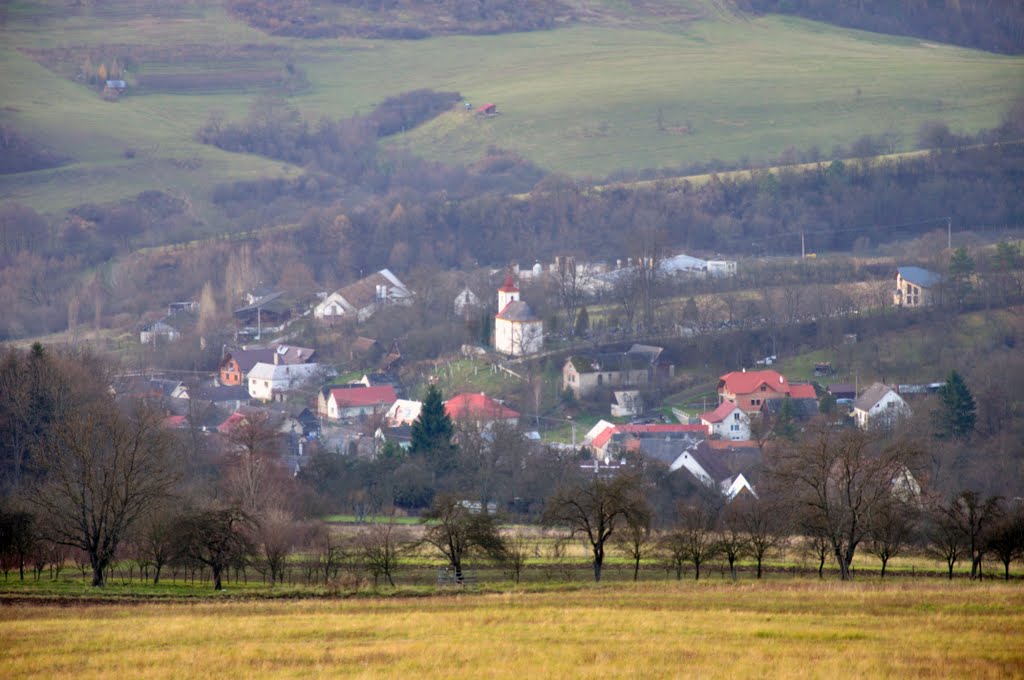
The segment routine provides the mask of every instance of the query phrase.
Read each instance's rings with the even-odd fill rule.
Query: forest
[[[1009,54],[1020,54],[1024,49],[1024,7],[1017,3],[1000,0],[960,0],[953,2],[937,0],[742,0],[740,4],[756,11],[791,14],[863,30],[909,36],[944,42]]]

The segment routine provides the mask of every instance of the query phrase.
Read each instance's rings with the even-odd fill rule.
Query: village
[[[683,322],[624,337],[587,323],[587,300],[597,314],[599,296],[652,267],[652,263],[630,258],[609,264],[579,262],[573,257],[557,257],[550,265],[494,270],[482,280],[501,283],[489,292],[466,285],[450,300],[453,317],[472,321],[490,318],[489,344],[466,342],[456,354],[411,362],[402,354],[402,339],[361,336],[366,323],[378,313],[414,315],[419,296],[386,268],[330,293],[320,293],[308,307],[296,306],[283,292],[264,289],[247,294],[244,305],[232,311],[234,344],[224,344],[216,371],[176,377],[157,368],[121,377],[114,388],[120,396],[158,398],[169,429],[198,431],[199,436],[229,438],[235,428],[258,421],[278,432],[279,462],[291,475],[298,475],[316,450],[373,460],[390,447],[408,450],[427,385],[443,387],[445,411],[455,424],[487,431],[499,423],[515,429],[530,448],[566,451],[577,458],[580,468],[608,478],[648,460],[686,478],[691,492],[712,493],[727,502],[745,493],[756,497],[764,445],[782,432],[800,428],[823,416],[862,429],[892,428],[911,417],[915,403],[941,388],[941,376],[927,376],[916,384],[887,384],[875,380],[841,381],[832,361],[819,361],[796,376],[776,371],[782,349],[727,372],[703,389],[678,350],[679,343],[750,327],[748,322],[686,318]],[[918,266],[897,267],[885,305],[888,313],[930,306],[944,289],[941,276]],[[197,302],[171,303],[165,316],[140,328],[139,342],[156,352],[184,341],[199,312]],[[714,281],[737,276],[737,262],[703,260],[682,254],[659,261],[658,278]],[[546,286],[577,297],[573,324],[550,332],[522,290],[537,292]],[[346,328],[350,338],[341,361],[325,359],[322,349],[291,344],[296,322],[316,325],[321,336]],[[856,343],[856,334],[847,334],[841,344]],[[663,346],[646,340],[650,337],[667,339]]]

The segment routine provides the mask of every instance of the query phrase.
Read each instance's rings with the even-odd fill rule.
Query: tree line
[[[107,366],[89,355],[52,354],[38,345],[27,352],[8,351],[0,367],[0,437],[3,490],[0,517],[0,569],[58,573],[71,560],[98,586],[106,584],[116,563],[126,560],[158,582],[164,567],[208,574],[216,589],[233,573],[253,569],[273,585],[298,568],[309,582],[330,581],[345,564],[365,567],[389,582],[409,550],[435,550],[462,583],[467,560],[487,559],[511,569],[516,578],[539,550],[539,542],[501,528],[502,517],[545,526],[565,540],[586,544],[595,580],[600,580],[610,550],[629,556],[636,579],[642,564],[658,555],[681,577],[685,565],[699,578],[702,565],[724,559],[735,577],[738,560],[754,559],[760,576],[765,561],[801,546],[817,555],[819,575],[830,561],[844,580],[854,575],[854,557],[862,548],[879,558],[883,575],[891,558],[915,550],[943,560],[952,579],[956,563],[970,561],[972,577],[980,577],[986,555],[999,560],[1008,579],[1012,562],[1022,557],[1021,505],[965,488],[942,493],[929,485],[935,470],[928,445],[905,431],[864,431],[839,424],[831,417],[797,428],[780,428],[766,441],[759,491],[729,503],[717,492],[634,453],[622,452],[626,464],[615,474],[581,465],[578,457],[531,447],[518,430],[499,431],[451,423],[436,389],[429,390],[408,453],[392,445],[372,459],[322,449],[296,479],[282,462],[281,433],[265,415],[251,415],[235,428],[216,435],[201,435],[197,427],[175,434],[163,426],[164,413],[153,403],[112,395]],[[313,518],[342,505],[361,517],[405,510],[422,518],[418,537],[393,523],[367,529],[345,540]],[[944,438],[969,438],[975,407],[954,374],[942,395]],[[374,475],[352,479],[356,463],[377,467]]]
[[[790,14],[869,31],[910,36],[1008,54],[1020,54],[1024,49],[1024,10],[1018,4],[999,0],[959,0],[955,3],[930,0],[840,0],[740,0],[739,6],[756,11]]]

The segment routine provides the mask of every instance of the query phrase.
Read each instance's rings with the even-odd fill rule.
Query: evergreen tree
[[[965,439],[973,432],[976,420],[976,403],[962,376],[955,369],[949,375],[946,381],[938,391],[940,406],[936,414],[936,425],[940,436],[959,439]]]
[[[975,262],[965,248],[961,247],[955,250],[950,257],[949,271],[951,282],[954,288],[954,294],[958,305],[963,305],[966,299],[972,292],[971,278],[975,270]]]
[[[456,450],[452,442],[454,427],[451,419],[445,411],[441,393],[437,386],[431,385],[428,389],[419,417],[415,420],[412,426],[410,453],[415,456],[422,456],[436,476],[449,472],[454,467]]]
[[[588,331],[590,323],[589,318],[589,314],[586,307],[584,305],[577,314],[575,325],[575,334],[578,336],[583,336]]]

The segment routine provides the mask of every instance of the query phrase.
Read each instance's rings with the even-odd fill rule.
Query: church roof
[[[540,321],[539,317],[535,314],[527,303],[520,300],[510,302],[497,314],[496,318],[516,322],[523,322]]]
[[[506,278],[502,287],[498,289],[501,292],[518,292],[519,289],[514,280],[511,269],[507,273]]]

